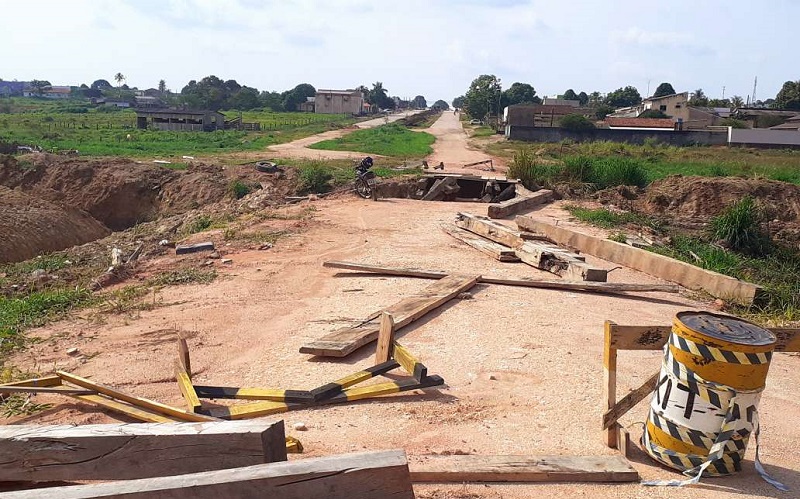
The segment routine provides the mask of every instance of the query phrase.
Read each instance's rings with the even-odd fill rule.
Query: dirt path
[[[486,154],[486,153],[471,147],[468,142],[468,137],[458,116],[452,112],[445,112],[427,131],[436,137],[436,141],[433,146],[434,152],[426,159],[430,165],[436,165],[441,162],[445,163],[445,172],[476,174],[486,176],[502,176],[506,170],[503,162]],[[463,165],[486,160],[492,158],[495,172],[486,171],[489,165],[478,165],[471,167],[464,167]]]
[[[353,128],[330,131],[296,140],[288,143],[271,146],[267,150],[282,158],[334,159],[352,159],[364,157],[364,152],[334,151],[310,149],[309,146],[318,142],[339,138],[351,132],[355,129],[369,129],[400,120],[419,111],[412,111],[398,113],[357,123]]]

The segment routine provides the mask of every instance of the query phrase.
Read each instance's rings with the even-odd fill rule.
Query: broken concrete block
[[[213,242],[205,242],[188,245],[176,245],[176,254],[186,254],[203,251],[213,251],[215,248]]]

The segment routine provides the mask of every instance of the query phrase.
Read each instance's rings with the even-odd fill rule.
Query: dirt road
[[[375,351],[370,346],[341,361],[320,361],[297,353],[302,343],[354,322],[427,286],[427,280],[357,276],[337,277],[321,263],[333,259],[506,277],[553,277],[524,265],[500,263],[444,234],[438,227],[461,210],[485,215],[485,205],[389,199],[374,202],[347,196],[310,203],[316,211],[304,233],[279,240],[272,250],[231,253],[232,266],[219,266],[220,277],[212,284],[165,288],[154,308],[98,322],[91,314],[34,331],[43,340],[11,359],[19,367],[43,371],[62,367],[133,393],[176,405],[183,405],[172,371],[177,331],[189,338],[196,384],[309,389],[371,365]],[[644,298],[480,285],[474,289],[473,299],[453,301],[399,333],[403,343],[448,384],[441,390],[283,414],[290,434],[301,438],[309,457],[363,450],[405,448],[413,461],[434,453],[603,455],[615,453],[601,443],[603,321],[609,319],[622,324],[669,324],[675,312],[707,306],[685,295],[649,294]],[[416,485],[418,498],[490,498],[571,497],[711,498],[784,497],[758,478],[752,467],[753,443],[741,473],[726,479],[705,479],[700,487],[648,489],[639,485]],[[799,490],[800,405],[794,392],[800,381],[800,357],[776,354],[760,409],[763,427],[761,455],[767,469],[795,491]],[[620,395],[641,383],[660,367],[661,352],[621,353],[617,380]],[[30,419],[37,423],[94,423],[118,420],[90,407],[57,400],[54,408]],[[644,478],[679,478],[637,451],[632,461]],[[608,275],[613,282],[652,283],[655,279],[623,267]],[[642,403],[621,420],[637,438],[647,409]],[[569,224],[564,211],[552,205],[533,213],[537,218]],[[445,163],[475,158],[472,151],[458,151],[436,150]],[[453,123],[441,122],[442,137],[459,136]],[[163,269],[179,257],[171,256],[150,263]],[[87,356],[82,360],[66,355],[67,348],[76,347]],[[587,262],[610,269],[616,265],[587,256]],[[303,421],[309,431],[293,432],[290,425]]]
[[[468,141],[468,137],[458,116],[452,112],[444,112],[441,116],[427,131],[436,137],[436,141],[433,147],[434,152],[426,159],[430,165],[436,165],[441,162],[445,163],[445,171],[450,172],[476,174],[487,176],[497,175],[502,176],[506,170],[503,163],[481,151],[470,146]],[[497,171],[493,173],[485,170],[489,165],[478,165],[471,167],[466,167],[462,165],[483,161],[492,158],[494,166]]]
[[[368,129],[397,121],[421,111],[410,111],[397,113],[382,117],[373,119],[355,124],[353,128],[329,131],[283,144],[268,147],[268,151],[282,158],[334,159],[347,159],[364,157],[364,152],[334,151],[310,149],[309,146],[318,142],[339,138],[357,129]]]

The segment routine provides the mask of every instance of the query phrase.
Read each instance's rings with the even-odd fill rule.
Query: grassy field
[[[228,152],[260,150],[270,145],[286,142],[351,124],[356,120],[343,115],[321,115],[309,113],[242,112],[243,121],[261,123],[261,132],[248,132],[231,130],[210,132],[172,132],[135,129],[136,113],[130,109],[91,108],[83,101],[56,102],[38,99],[0,99],[0,141],[15,142],[52,151],[77,149],[83,155],[104,155],[178,157],[185,155],[205,155]],[[225,111],[226,118],[231,119],[239,116],[239,111]]]
[[[679,147],[660,145],[649,145],[639,146],[608,142],[601,142],[574,144],[536,144],[514,141],[486,144],[485,149],[491,154],[511,159],[521,151],[529,152],[532,160],[542,169],[563,165],[567,158],[581,157],[600,158],[623,158],[644,168],[648,183],[673,174],[709,176],[737,176],[766,178],[800,184],[800,150],[771,150],[719,147]]]
[[[323,141],[309,146],[314,149],[361,152],[386,156],[408,158],[419,158],[429,155],[432,151],[431,145],[435,142],[435,137],[425,132],[414,132],[399,124],[390,124],[374,128],[356,131],[337,139]]]

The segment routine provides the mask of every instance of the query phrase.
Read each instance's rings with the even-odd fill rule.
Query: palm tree
[[[734,95],[731,99],[731,106],[735,108],[739,108],[744,107],[744,101],[742,97],[737,95]]]
[[[121,96],[121,83],[126,80],[126,77],[120,72],[118,72],[114,77],[115,81],[117,82],[119,95]]]
[[[166,93],[166,84],[164,79],[161,79],[158,84],[158,90],[162,96],[163,95]]]

